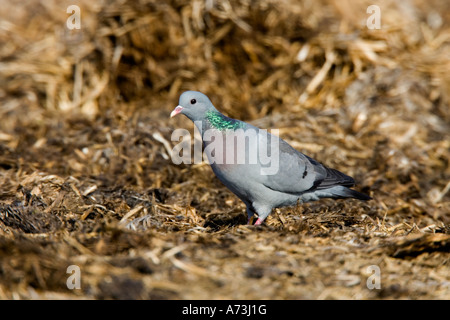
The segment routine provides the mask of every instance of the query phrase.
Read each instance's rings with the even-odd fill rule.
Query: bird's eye
[[[189,102],[193,105],[196,104],[197,100],[196,102],[196,99],[193,99]]]

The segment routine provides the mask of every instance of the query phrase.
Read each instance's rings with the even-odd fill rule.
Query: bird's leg
[[[261,225],[264,221],[264,219],[258,218],[254,224],[255,225]]]
[[[254,215],[255,213],[247,207],[248,223],[248,225],[252,225],[255,217]]]
[[[261,225],[265,220],[272,210],[272,208],[268,207],[259,207],[259,210],[256,211],[256,216],[258,217],[256,221],[253,225]],[[246,211],[249,212],[249,210]]]

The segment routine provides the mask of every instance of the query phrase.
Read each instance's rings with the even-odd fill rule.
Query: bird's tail
[[[373,199],[369,196],[352,189],[342,186],[336,186],[323,190],[323,191],[328,193],[330,198],[353,198],[361,200],[369,200]]]

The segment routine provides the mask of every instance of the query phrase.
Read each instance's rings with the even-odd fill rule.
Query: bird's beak
[[[179,105],[171,112],[170,117],[171,118],[179,114],[183,109],[183,107]]]

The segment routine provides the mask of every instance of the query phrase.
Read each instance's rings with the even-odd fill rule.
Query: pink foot
[[[252,217],[248,219],[248,225],[261,225],[264,221],[263,219],[259,218],[257,219],[255,223],[253,223],[253,222],[255,218],[253,215]]]
[[[255,223],[254,225],[260,225],[265,221],[263,219],[259,218],[258,218]]]

